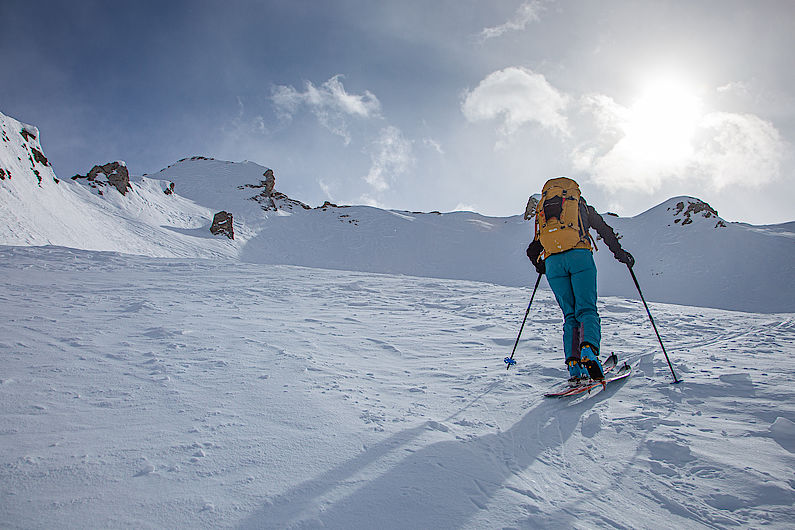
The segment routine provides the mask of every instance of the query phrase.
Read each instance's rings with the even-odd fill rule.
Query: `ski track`
[[[4,366],[0,380],[0,522],[8,528],[161,527],[328,528],[660,528],[791,527],[795,522],[795,405],[790,358],[795,352],[794,314],[754,314],[653,303],[652,311],[682,384],[674,385],[641,303],[621,298],[602,298],[603,348],[635,364],[630,379],[576,400],[544,399],[542,394],[565,377],[559,343],[562,319],[549,291],[538,291],[516,354],[518,366],[507,372],[502,361],[512,347],[531,291],[482,283],[189,259],[158,259],[56,248],[1,247],[0,348]]]

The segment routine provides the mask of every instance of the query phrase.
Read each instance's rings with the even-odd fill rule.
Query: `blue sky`
[[[632,216],[674,195],[693,195],[708,201],[724,218],[761,224],[794,220],[795,75],[789,55],[794,47],[795,2],[679,1],[379,1],[134,1],[28,2],[5,0],[0,5],[0,112],[40,127],[44,148],[59,176],[87,172],[94,163],[125,159],[133,174],[153,173],[183,157],[201,155],[230,160],[251,160],[274,169],[279,190],[313,205],[327,201],[424,211],[466,209],[499,216],[522,213],[527,199],[551,176],[568,175],[578,179],[586,196],[598,209]]]

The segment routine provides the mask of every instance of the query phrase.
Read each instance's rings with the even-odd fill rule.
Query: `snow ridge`
[[[536,276],[525,255],[533,224],[520,215],[503,218],[486,217],[472,212],[430,213],[385,210],[363,206],[337,206],[329,203],[313,208],[265,186],[271,170],[252,162],[228,162],[200,156],[184,159],[151,176],[130,177],[130,191],[124,194],[106,185],[100,190],[88,180],[58,180],[41,152],[37,130],[2,115],[3,146],[0,150],[0,167],[10,177],[0,180],[0,245],[56,245],[161,257],[211,257],[274,265],[286,265],[486,282],[507,286],[531,285]],[[622,245],[637,258],[635,270],[648,300],[756,312],[795,311],[795,251],[793,223],[767,227],[725,222],[709,204],[692,197],[675,197],[631,219],[605,214],[606,221],[620,234]],[[637,292],[625,268],[602,246],[596,254],[600,294],[637,298]],[[234,241],[208,232],[215,212],[226,211],[234,215]],[[524,201],[517,200],[517,212]]]

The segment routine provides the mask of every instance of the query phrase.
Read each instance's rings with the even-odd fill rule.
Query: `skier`
[[[630,253],[623,250],[614,231],[595,210],[581,197],[578,184],[574,180],[564,177],[549,179],[542,189],[542,196],[536,207],[535,237],[527,249],[527,254],[539,274],[546,274],[548,282],[564,315],[564,331],[563,335],[565,360],[572,384],[588,376],[595,380],[604,380],[604,373],[598,356],[601,338],[601,326],[596,304],[597,298],[597,273],[592,253],[595,243],[588,230],[594,228],[617,259],[631,268],[634,264],[634,259]]]

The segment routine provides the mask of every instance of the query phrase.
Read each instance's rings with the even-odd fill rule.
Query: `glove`
[[[544,260],[540,260],[540,255],[543,250],[543,246],[541,245],[539,241],[535,240],[528,246],[526,253],[528,257],[531,261],[539,274],[545,274],[545,265]]]
[[[628,252],[622,249],[616,257],[619,262],[626,264],[629,268],[633,268],[635,261],[634,257]]]

